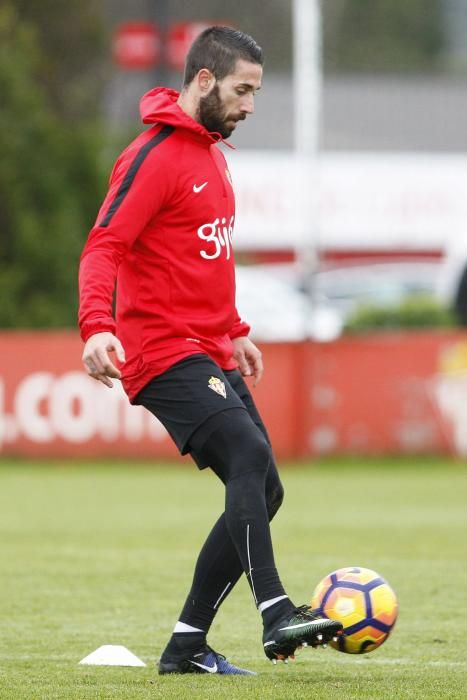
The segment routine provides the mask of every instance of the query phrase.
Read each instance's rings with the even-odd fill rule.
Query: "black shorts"
[[[156,416],[168,431],[182,455],[191,451],[189,442],[193,434],[197,432],[197,445],[202,444],[203,434],[202,426],[211,417],[234,408],[241,408],[248,412],[253,421],[269,441],[264,425],[247,386],[238,370],[223,370],[205,354],[196,354],[188,357],[175,364],[162,374],[155,377],[139,392],[134,401],[135,404],[142,405]],[[209,430],[216,429],[215,421],[209,421]]]

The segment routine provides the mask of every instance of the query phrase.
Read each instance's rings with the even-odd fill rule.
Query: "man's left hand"
[[[240,372],[244,376],[254,376],[253,386],[255,386],[260,382],[264,370],[261,351],[256,346],[247,336],[234,338],[233,345],[234,349],[233,356],[238,363]]]

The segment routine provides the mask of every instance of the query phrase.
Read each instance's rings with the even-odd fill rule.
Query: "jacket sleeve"
[[[137,161],[142,149],[137,152],[124,152],[115,165],[110,181],[110,187],[81,255],[79,274],[79,323],[81,338],[85,341],[95,333],[107,331],[115,333],[116,324],[113,315],[113,296],[119,265],[138,237],[169,197],[169,185],[168,178],[170,171],[157,149],[149,153],[142,162]]]
[[[248,336],[251,329],[249,325],[244,321],[240,317],[236,309],[236,317],[234,323],[231,328],[229,332],[229,336],[232,340],[238,337]]]

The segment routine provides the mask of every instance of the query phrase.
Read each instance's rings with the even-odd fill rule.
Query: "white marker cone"
[[[87,656],[80,661],[79,664],[90,665],[122,666],[145,667],[146,664],[125,647],[120,645],[103,645]]]

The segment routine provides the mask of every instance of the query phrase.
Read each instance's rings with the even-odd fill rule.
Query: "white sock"
[[[286,595],[282,595],[277,597],[276,598],[270,599],[259,604],[258,608],[261,613],[268,608],[272,606],[278,602],[287,598],[289,597]]]
[[[199,632],[203,633],[204,631],[198,628],[196,628],[185,623],[178,621],[177,622],[174,628],[173,633],[180,633]]]

